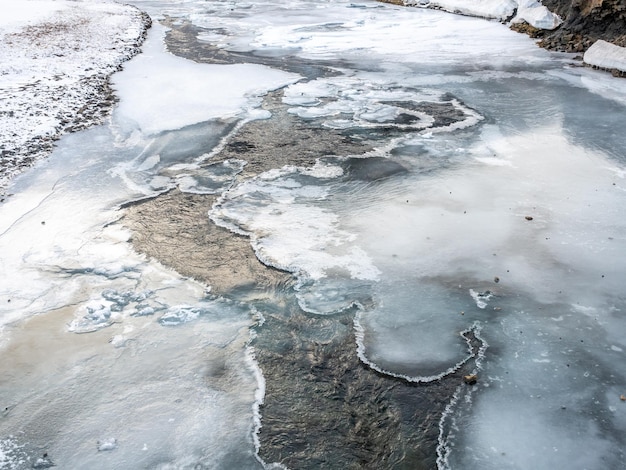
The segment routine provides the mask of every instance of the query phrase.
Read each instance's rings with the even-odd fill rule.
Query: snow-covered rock
[[[598,40],[585,52],[583,59],[586,64],[606,69],[616,69],[622,72],[626,72],[626,48],[618,46],[602,40]]]
[[[532,26],[541,29],[552,30],[559,26],[562,22],[561,18],[557,15],[553,13],[544,6],[537,0],[517,0],[517,12],[512,21],[514,23],[518,23],[524,21]]]

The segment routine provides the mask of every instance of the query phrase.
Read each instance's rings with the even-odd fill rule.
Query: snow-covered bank
[[[617,74],[622,74],[626,73],[626,48],[615,45],[602,40],[599,40],[588,49],[584,55],[583,59],[586,64],[596,67],[604,69],[617,71]]]
[[[137,53],[150,23],[150,18],[132,6],[115,3],[111,1],[28,0],[20,1],[0,0],[0,155],[0,195],[11,178],[49,153],[55,140],[62,134],[85,128],[100,121],[109,114],[113,102],[108,85],[108,77],[119,68],[122,63]]]
[[[550,11],[537,0],[405,0],[404,5],[439,9],[453,13],[459,13],[464,15],[481,17],[516,23],[525,22],[537,28],[551,30],[555,28],[561,24],[561,19]]]

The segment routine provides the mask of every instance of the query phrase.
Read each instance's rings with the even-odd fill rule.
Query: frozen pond
[[[2,384],[0,388],[0,468],[111,468],[206,469],[263,468],[620,469],[626,447],[626,133],[626,83],[603,73],[575,67],[571,56],[551,54],[497,22],[367,1],[133,1],[155,21],[142,51],[111,80],[120,100],[110,123],[64,137],[50,158],[16,180],[0,210],[0,336]],[[476,375],[471,386],[462,377]]]

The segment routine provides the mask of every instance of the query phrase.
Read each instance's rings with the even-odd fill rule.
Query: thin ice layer
[[[623,368],[616,373],[615,363],[619,361],[621,346],[615,345],[615,338],[606,337],[603,330],[618,327],[619,314],[607,307],[583,311],[579,308],[560,304],[538,305],[529,301],[524,311],[510,309],[490,326],[493,347],[503,352],[503,361],[486,361],[484,373],[487,380],[473,397],[474,403],[467,409],[460,408],[453,416],[457,429],[463,429],[452,441],[444,468],[464,468],[479,460],[482,468],[524,468],[528,466],[541,469],[558,468],[620,468],[623,461],[625,411],[621,407],[620,393],[626,384]]]
[[[571,453],[585,444],[586,451],[577,468],[615,467],[621,457],[610,458],[603,452],[623,446],[616,431],[624,422],[619,396],[626,383],[626,370],[616,360],[623,346],[624,325],[620,313],[626,306],[621,283],[626,267],[620,254],[625,248],[626,232],[621,213],[625,203],[623,185],[601,154],[589,153],[566,142],[559,129],[533,131],[533,137],[505,137],[486,129],[483,146],[475,147],[479,163],[464,165],[464,171],[447,172],[446,177],[418,181],[414,191],[390,197],[390,188],[382,188],[371,212],[358,210],[357,228],[363,248],[373,259],[388,284],[376,294],[377,306],[360,320],[365,330],[363,355],[381,369],[415,377],[422,369],[421,360],[430,366],[445,357],[450,365],[460,353],[454,334],[477,320],[484,326],[482,334],[489,343],[480,390],[471,409],[459,404],[455,430],[445,443],[452,452],[444,468],[465,468],[478,462],[485,468],[523,468],[531,464],[537,469],[569,465]],[[492,157],[485,159],[481,155],[487,148]]]

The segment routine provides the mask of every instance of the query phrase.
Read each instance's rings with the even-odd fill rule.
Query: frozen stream
[[[142,51],[111,79],[120,101],[109,124],[63,137],[50,158],[15,180],[0,210],[0,469],[57,468],[245,469],[270,468],[620,469],[626,456],[626,133],[626,82],[603,73],[572,66],[573,57],[549,53],[499,23],[428,10],[403,8],[367,1],[136,1],[132,2],[155,21]],[[265,265],[242,265],[245,247]],[[202,209],[183,213],[174,201],[192,201]],[[462,381],[466,374],[477,374],[475,385]]]

